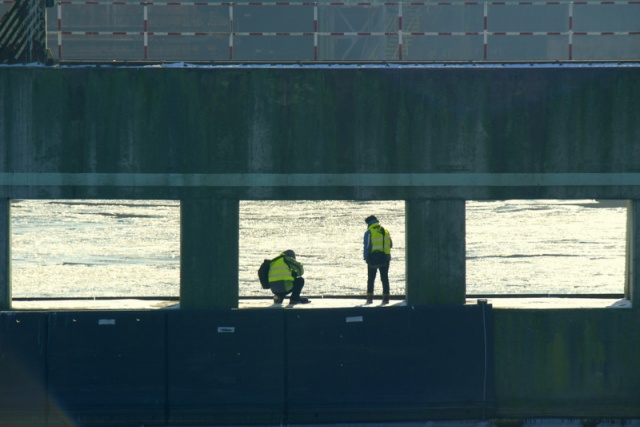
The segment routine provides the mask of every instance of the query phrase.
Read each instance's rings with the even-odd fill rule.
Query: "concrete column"
[[[630,300],[633,308],[640,308],[640,277],[638,273],[640,270],[640,200],[630,200],[627,205],[627,221],[626,244],[626,253],[625,290],[625,298]]]
[[[407,303],[411,305],[429,305],[464,304],[466,295],[465,244],[465,200],[407,200],[405,204],[406,226],[406,289]]]
[[[11,288],[11,203],[10,199],[0,199],[0,310],[11,310],[12,301]]]
[[[181,201],[180,214],[181,232],[180,309],[237,308],[239,299],[239,199],[190,199]]]

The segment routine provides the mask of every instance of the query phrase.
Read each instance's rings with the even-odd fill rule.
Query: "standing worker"
[[[391,257],[390,252],[393,245],[389,231],[383,228],[376,217],[372,215],[365,219],[367,226],[367,230],[364,234],[364,249],[363,256],[368,268],[367,292],[366,297],[366,304],[373,304],[373,294],[374,284],[378,269],[380,270],[380,276],[383,288],[383,292],[382,305],[389,303],[390,290],[388,274]]]
[[[274,302],[279,304],[283,302],[285,296],[291,293],[290,300],[290,304],[305,304],[310,302],[308,299],[300,296],[302,290],[304,286],[304,279],[302,276],[304,272],[303,265],[296,261],[296,253],[292,250],[286,250],[271,261],[269,271],[268,277],[270,288],[274,295]]]

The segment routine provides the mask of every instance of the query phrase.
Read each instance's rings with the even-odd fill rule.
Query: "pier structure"
[[[526,64],[522,65],[274,66],[202,67],[186,69],[133,67],[7,68],[0,71],[3,150],[1,154],[0,195],[3,200],[3,236],[10,235],[10,199],[169,199],[181,201],[181,299],[183,308],[233,308],[238,306],[239,200],[406,200],[407,248],[407,298],[409,304],[463,304],[465,296],[465,200],[514,199],[630,199],[626,296],[635,303],[635,270],[636,199],[640,193],[640,150],[637,146],[640,127],[634,113],[640,94],[637,65],[585,64],[578,65]],[[2,284],[2,307],[10,309],[10,275],[6,272]],[[3,263],[10,266],[10,244],[4,236]]]
[[[11,397],[0,411],[14,421],[32,417],[48,425],[62,420],[58,413],[87,424],[105,421],[148,424],[299,423],[552,417],[639,418],[640,364],[636,349],[640,333],[638,267],[640,188],[640,64],[477,64],[327,65],[163,67],[0,67],[0,194],[1,318],[7,332],[0,336],[0,350],[16,358],[4,367],[9,376],[0,393]],[[73,313],[14,312],[11,306],[10,199],[180,199],[181,227],[180,310],[169,312]],[[406,200],[406,306],[373,311],[365,309],[288,311],[238,310],[239,200]],[[497,310],[486,304],[465,306],[465,201],[506,199],[629,199],[625,291],[632,308],[609,310]],[[404,365],[398,372],[376,372],[377,361]],[[80,380],[64,362],[74,360],[86,375]],[[19,356],[30,369],[26,376],[15,370]],[[105,375],[89,375],[97,366],[109,366]],[[380,380],[373,385],[364,381],[370,375]],[[309,378],[298,373],[311,365]],[[320,356],[330,346],[331,356]]]

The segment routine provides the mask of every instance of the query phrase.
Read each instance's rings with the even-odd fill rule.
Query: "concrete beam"
[[[407,303],[411,305],[454,304],[464,304],[466,291],[465,274],[465,200],[407,200],[405,209],[406,221],[406,293]]]
[[[555,64],[442,66],[341,66],[161,68],[129,67],[0,67],[0,197],[30,199],[91,198],[167,199],[226,198],[256,200],[340,199],[344,200],[403,199],[640,199],[640,124],[636,113],[640,108],[640,63],[621,66]]]
[[[181,201],[180,214],[181,231],[180,302],[181,309],[237,308],[239,299],[239,199],[190,199]]]

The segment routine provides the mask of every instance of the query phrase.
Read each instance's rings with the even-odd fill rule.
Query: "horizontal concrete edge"
[[[640,173],[348,173],[342,174],[320,173],[298,174],[242,173],[199,174],[127,173],[50,173],[42,172],[17,173],[5,172],[0,174],[0,186],[84,186],[161,187],[396,187],[452,187],[456,186],[477,187],[583,186],[636,186],[640,181]]]
[[[111,298],[67,298],[14,298],[12,302],[12,310],[22,311],[91,310],[124,310],[180,309],[180,302],[178,297],[113,297]],[[476,305],[483,299],[495,309],[550,309],[628,309],[632,308],[630,301],[625,299],[620,295],[606,296],[602,295],[577,297],[568,295],[552,297],[496,296],[467,297],[465,305]],[[381,296],[375,295],[373,304],[366,304],[364,296],[327,297],[320,295],[306,295],[311,299],[311,304],[295,305],[294,309],[336,309],[365,307],[383,309],[387,307],[406,306],[404,296],[392,295],[390,304],[381,306]],[[270,296],[249,298],[244,296],[239,299],[238,309],[276,309],[287,308],[287,304],[275,304]]]

